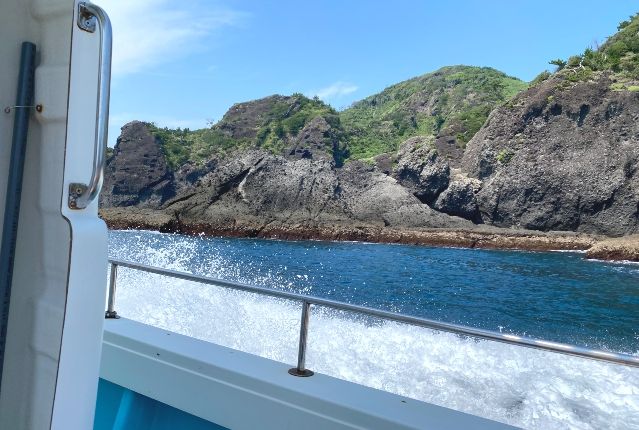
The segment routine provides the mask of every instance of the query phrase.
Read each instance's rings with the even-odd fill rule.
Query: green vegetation
[[[251,148],[262,148],[280,155],[294,144],[299,133],[309,122],[321,116],[330,126],[330,132],[323,134],[326,141],[325,149],[340,163],[347,158],[373,161],[373,157],[383,153],[396,151],[401,142],[412,136],[423,135],[434,141],[437,136],[444,135],[456,138],[459,145],[463,147],[481,127],[493,108],[527,87],[526,83],[490,68],[454,66],[396,84],[379,93],[354,104],[351,108],[339,113],[317,98],[310,99],[298,93],[288,97],[276,96],[234,105],[219,122],[209,128],[198,130],[160,128],[153,124],[148,124],[161,146],[170,167],[175,170],[187,162],[200,164],[215,156],[221,156],[238,149]]]
[[[591,79],[596,72],[611,72],[614,80],[628,83],[628,85],[614,85],[613,90],[619,91],[626,90],[631,91],[632,81],[639,80],[639,13],[620,24],[617,33],[609,38],[605,43],[595,49],[589,47],[580,55],[572,56],[566,61],[558,59],[549,62],[557,66],[556,75],[570,82],[579,82]],[[533,86],[546,79],[551,75],[542,74],[531,83]]]
[[[514,155],[515,154],[511,151],[507,149],[503,149],[497,154],[496,159],[500,164],[508,164],[511,160]]]
[[[557,67],[557,71],[558,71],[564,68],[567,64],[567,62],[561,59],[550,60],[549,64],[554,65]]]
[[[323,117],[336,130],[340,130],[340,120],[336,111],[318,99],[310,99],[300,94],[295,94],[290,97],[274,96],[254,102],[245,103],[237,106],[256,105],[255,109],[248,114],[237,113],[232,107],[221,121],[209,128],[197,130],[160,128],[153,124],[147,124],[161,146],[170,168],[174,170],[188,162],[199,164],[206,162],[213,156],[220,156],[238,149],[249,148],[263,148],[279,154],[308,122],[319,116]]]
[[[605,44],[601,47],[599,51],[603,57],[603,63],[612,70],[633,79],[639,79],[639,14],[636,14],[627,21],[622,22],[618,27],[619,32],[607,40]]]
[[[375,95],[366,98],[340,113],[341,122],[347,134],[350,157],[354,159],[363,159],[372,157],[382,153],[396,151],[400,143],[411,136],[420,135],[435,137],[439,135],[447,135],[456,137],[459,145],[463,147],[482,126],[491,110],[497,105],[504,102],[528,86],[525,82],[506,75],[494,69],[465,66],[453,66],[396,84]]]
[[[584,67],[572,70],[570,72],[563,75],[564,79],[570,82],[578,82],[585,81],[591,78],[593,74],[593,70],[589,68]]]
[[[334,109],[317,98],[310,99],[297,92],[290,97],[279,97],[266,111],[261,114],[262,120],[257,125],[256,138],[254,143],[256,147],[260,147],[279,154],[288,144],[290,138],[296,136],[304,127],[308,123],[318,117],[323,117],[333,128],[340,129],[340,123],[339,116]],[[227,125],[236,119],[227,114],[220,123]]]
[[[530,86],[535,86],[551,77],[552,75],[549,71],[545,70],[544,70],[531,81]]]
[[[236,148],[242,146],[242,142],[230,138],[218,130],[212,128],[193,131],[186,129],[180,129],[159,128],[153,124],[147,124],[150,130],[155,136],[162,148],[170,168],[175,170],[187,162],[202,163],[208,160],[213,154],[221,154]]]
[[[317,98],[310,99],[298,93],[288,97],[276,96],[234,105],[218,123],[209,128],[198,130],[160,128],[149,123],[150,130],[157,138],[172,169],[177,169],[185,163],[204,163],[212,157],[225,155],[237,149],[262,148],[278,154],[295,145],[301,130],[316,118],[321,117],[329,124],[328,130],[320,132],[320,143],[340,163],[348,158],[374,163],[374,157],[383,153],[394,153],[403,141],[413,136],[424,136],[432,143],[440,136],[453,137],[462,149],[485,122],[493,108],[502,104],[514,104],[513,97],[529,85],[492,68],[464,66],[452,66],[390,86],[379,93],[361,100],[342,112],[338,112]],[[535,86],[553,77],[563,80],[557,88],[571,87],[572,83],[588,80],[605,72],[611,75],[613,91],[639,91],[639,13],[619,25],[618,32],[596,49],[588,48],[580,55],[552,60],[548,63],[557,67],[554,73],[543,71],[529,84]],[[496,155],[497,161],[506,165],[514,155],[511,151],[505,150]]]
[[[486,120],[492,109],[492,106],[484,104],[482,105],[474,106],[460,112],[454,118],[454,120],[458,121],[461,126],[462,131],[458,132],[456,136],[458,142],[464,144],[468,142],[481,127]]]

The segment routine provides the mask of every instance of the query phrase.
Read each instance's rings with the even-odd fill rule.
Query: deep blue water
[[[145,232],[111,231],[109,256],[145,263],[169,266],[175,261],[191,272],[275,288],[281,288],[327,298],[443,321],[593,347],[632,353],[639,351],[639,265],[588,261],[580,253],[510,251],[440,248],[400,245],[306,241],[286,241],[193,237]]]

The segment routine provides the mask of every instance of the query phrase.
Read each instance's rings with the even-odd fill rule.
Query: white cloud
[[[358,88],[356,85],[346,82],[339,81],[327,86],[312,93],[324,101],[336,99],[341,97],[352,93],[358,90]]]
[[[114,39],[113,56],[113,73],[115,77],[147,70],[160,64],[172,61],[204,47],[204,39],[220,27],[236,25],[243,19],[245,14],[206,3],[202,5],[197,2],[178,2],[167,0],[103,0],[99,3],[105,8],[112,21]]]

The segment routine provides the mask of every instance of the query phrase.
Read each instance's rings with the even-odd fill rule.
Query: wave
[[[639,428],[639,369],[604,363],[492,342],[472,339],[393,322],[375,320],[314,306],[310,320],[307,365],[312,370],[368,386],[518,426],[534,429],[618,429]],[[298,303],[204,285],[121,268],[118,275],[117,311],[125,317],[200,339],[293,365],[296,361],[300,311]],[[111,256],[168,268],[257,284],[276,285],[280,288],[293,288],[275,275],[259,275],[252,279],[250,271],[240,270],[220,255],[211,256],[195,269],[189,256],[201,251],[196,242],[176,236],[159,246],[153,239],[131,236],[128,241],[112,243]]]

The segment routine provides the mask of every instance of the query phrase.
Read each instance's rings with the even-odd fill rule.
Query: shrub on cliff
[[[549,62],[558,66],[557,71],[558,76],[562,77],[572,82],[583,81],[591,78],[593,72],[600,72],[607,71],[613,73],[617,79],[632,80],[639,79],[639,13],[618,25],[618,32],[612,36],[603,44],[595,49],[589,47],[580,55],[572,56],[566,61],[559,59]],[[536,80],[531,84],[535,85],[542,81]]]
[[[160,128],[153,124],[147,124],[161,146],[170,167],[175,170],[187,162],[201,164],[216,155],[221,156],[238,149],[253,148],[262,148],[275,153],[282,153],[306,125],[316,118],[321,117],[336,130],[337,134],[341,133],[340,119],[336,111],[317,98],[310,99],[298,93],[289,97],[281,96],[273,96],[249,102],[236,104],[225,114],[222,120],[208,128],[197,130]],[[339,156],[344,157],[340,151]]]

